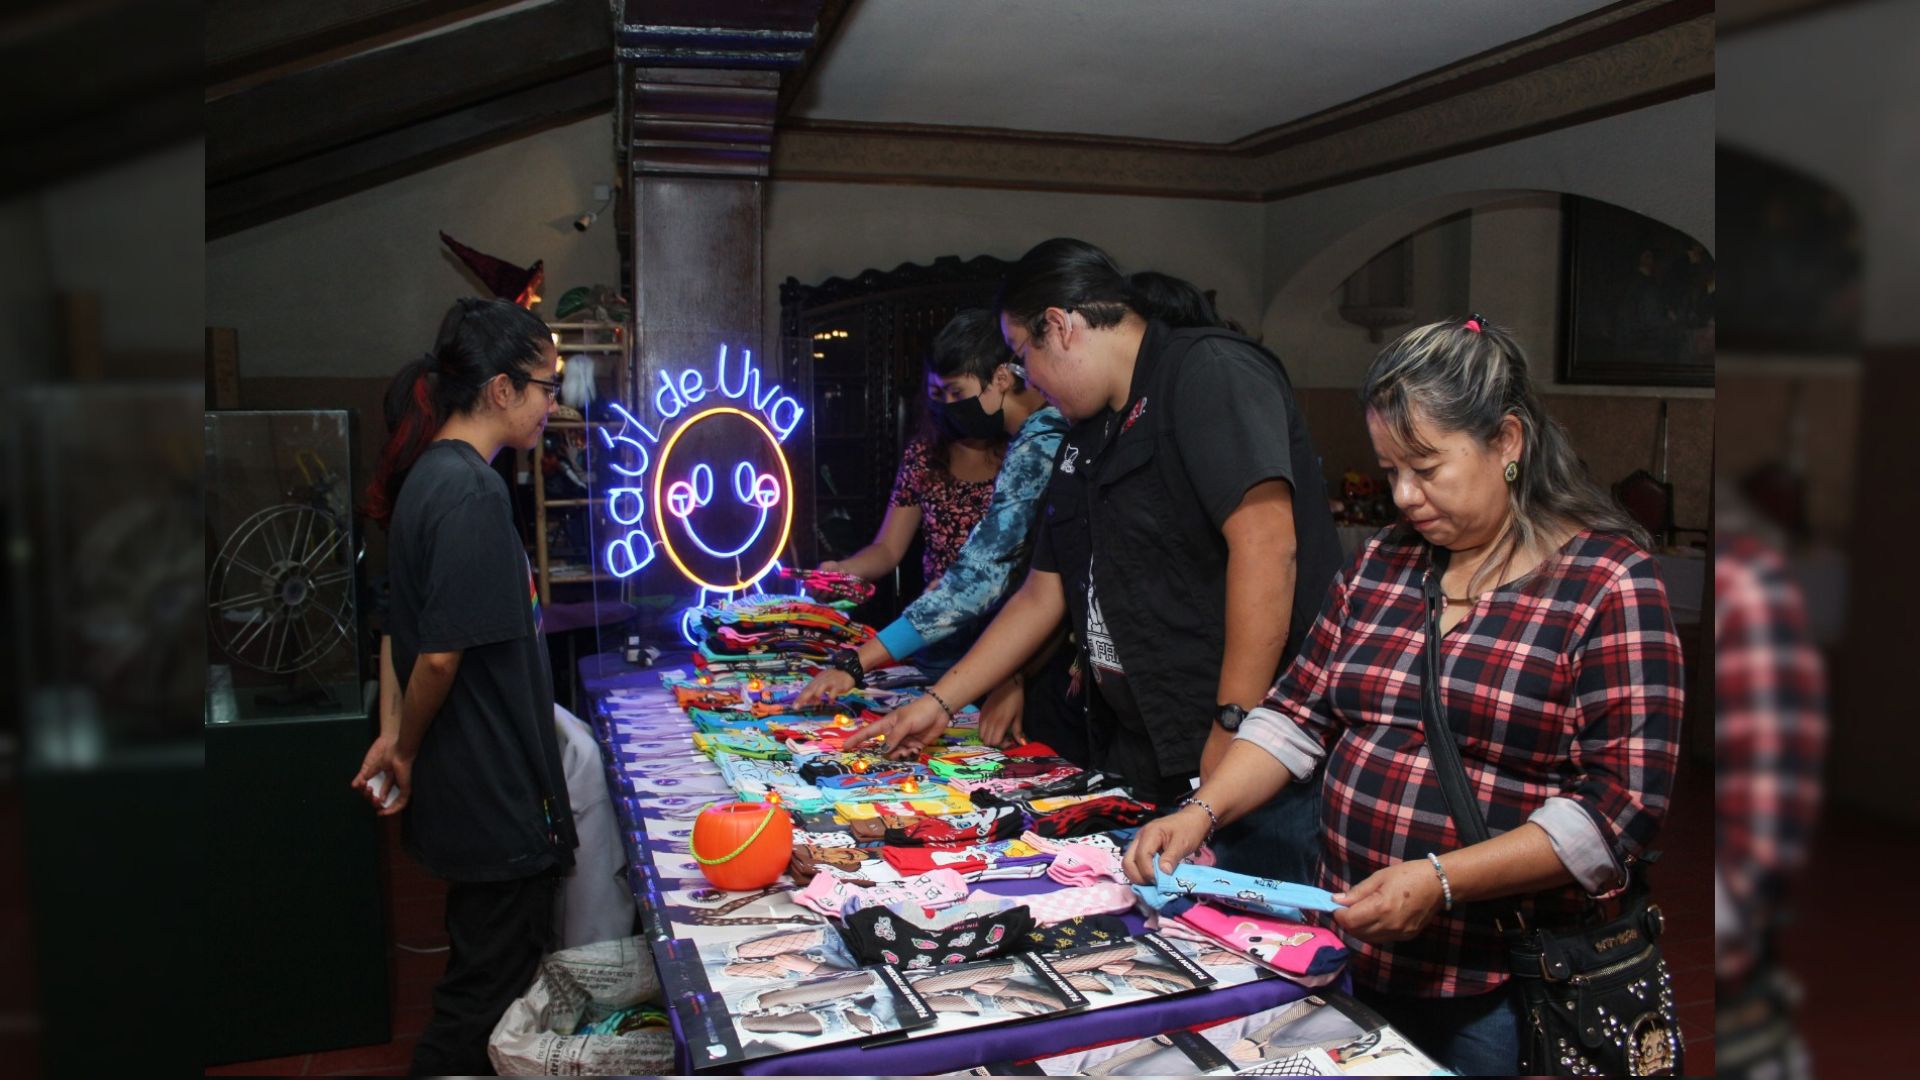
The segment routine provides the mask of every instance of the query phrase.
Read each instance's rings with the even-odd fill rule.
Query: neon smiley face
[[[687,419],[664,444],[654,468],[652,503],[661,548],[686,578],[706,589],[727,592],[750,587],[770,570],[789,539],[792,521],[791,470],[774,432],[755,415],[731,406],[717,406]],[[712,464],[696,462],[669,485],[664,478],[679,471],[688,452],[681,448],[679,461],[675,454],[687,432],[725,417],[745,420],[765,440],[780,472],[762,471],[741,455],[729,468],[728,491],[720,493]],[[728,545],[702,534],[703,509],[732,503],[750,509],[750,525]],[[709,580],[692,567],[692,561],[735,560],[757,548],[766,552],[764,563],[751,566],[736,561],[734,582]],[[761,547],[776,519],[778,526],[776,542]]]
[[[694,511],[709,506],[713,499],[714,478],[712,468],[704,462],[695,466],[687,480],[676,481],[666,490],[666,503],[669,511],[680,523],[687,536],[703,551],[716,558],[734,558],[751,548],[765,529],[771,510],[781,501],[781,490],[777,481],[769,474],[759,473],[751,462],[738,462],[734,470],[732,487],[734,496],[741,504],[758,508],[757,519],[744,540],[733,549],[719,550],[701,537],[692,520]]]

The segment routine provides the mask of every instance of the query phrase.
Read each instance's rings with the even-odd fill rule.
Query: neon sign
[[[798,426],[805,409],[777,384],[766,386],[744,350],[736,372],[730,373],[728,349],[722,344],[712,376],[697,368],[661,373],[650,400],[657,420],[652,428],[618,402],[612,405],[621,426],[598,428],[604,446],[613,453],[609,467],[620,479],[604,493],[606,515],[625,532],[606,545],[602,558],[608,573],[623,580],[652,564],[661,552],[700,593],[697,604],[682,615],[683,635],[699,609],[713,600],[758,589],[760,581],[775,568],[792,532],[792,474],[782,445]],[[724,401],[699,408],[710,395]]]

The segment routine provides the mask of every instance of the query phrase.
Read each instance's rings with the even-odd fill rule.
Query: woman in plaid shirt
[[[1510,1074],[1518,1067],[1518,1020],[1506,989],[1506,951],[1493,922],[1497,898],[1526,897],[1536,917],[1551,924],[1625,888],[1629,865],[1647,849],[1666,811],[1677,759],[1682,695],[1681,651],[1646,535],[1587,475],[1532,387],[1526,359],[1510,335],[1476,318],[1414,329],[1384,350],[1370,368],[1362,394],[1368,428],[1403,521],[1369,540],[1335,581],[1303,651],[1244,724],[1223,763],[1178,812],[1143,827],[1126,860],[1135,881],[1152,881],[1155,860],[1169,871],[1222,826],[1325,765],[1325,882],[1345,908],[1333,917],[1354,955],[1358,995],[1459,1073]],[[1463,848],[1425,744],[1420,698],[1425,622],[1422,582],[1430,566],[1440,573],[1442,698],[1493,839]]]

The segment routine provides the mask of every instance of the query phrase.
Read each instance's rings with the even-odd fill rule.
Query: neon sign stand
[[[605,546],[601,559],[610,574],[623,580],[651,565],[662,551],[683,577],[700,590],[695,604],[680,615],[682,638],[693,644],[692,628],[702,607],[741,595],[765,595],[759,583],[780,566],[778,559],[791,534],[793,514],[791,469],[782,445],[799,425],[805,409],[778,385],[763,387],[760,373],[751,366],[751,351],[743,351],[736,380],[730,378],[727,346],[720,346],[711,384],[702,370],[661,371],[651,401],[657,422],[651,427],[618,402],[611,406],[622,422],[617,434],[607,426],[598,429],[605,447],[614,453],[608,467],[622,479],[604,492],[606,515],[626,532]],[[712,462],[696,461],[681,442],[689,432],[724,425],[746,424],[769,449],[778,469],[763,471],[743,454],[722,470],[728,480],[722,488]],[[749,508],[752,525],[731,545],[709,539],[696,519],[716,504]],[[712,574],[706,564],[732,562],[732,574]],[[724,402],[695,408],[714,393]],[[762,543],[769,534],[777,538],[769,546]]]

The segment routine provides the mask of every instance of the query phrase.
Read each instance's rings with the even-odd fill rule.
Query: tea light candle
[[[902,782],[901,789],[908,794],[918,793],[919,787],[917,780],[911,779],[907,779]]]
[[[861,759],[853,762],[850,767],[855,774],[864,774],[868,772],[870,767],[868,761]]]
[[[853,722],[851,717],[846,714],[837,714],[834,719],[835,725],[842,728],[846,728],[851,727]]]

